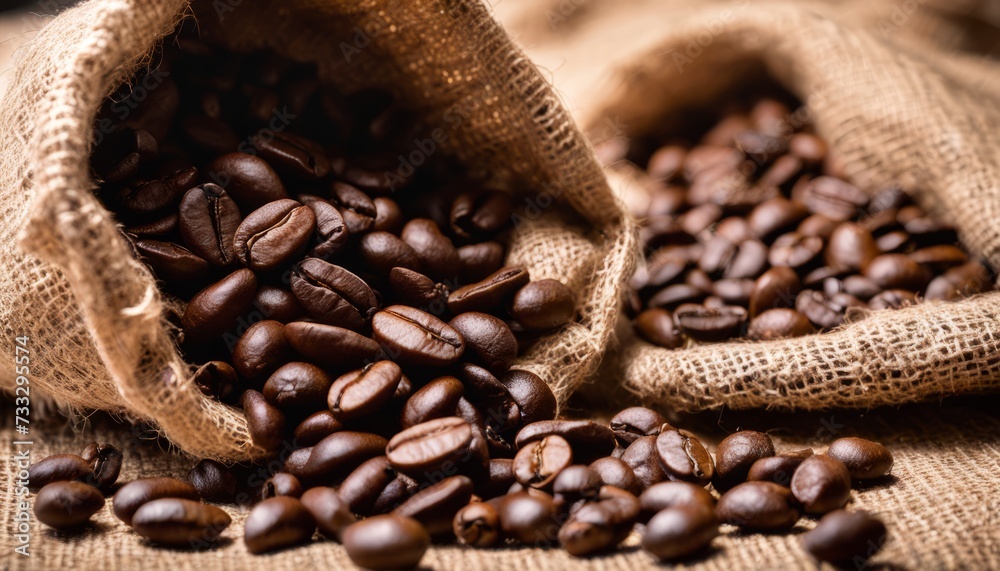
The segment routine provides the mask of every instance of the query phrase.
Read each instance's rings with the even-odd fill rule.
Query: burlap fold
[[[92,127],[100,102],[126,79],[182,17],[196,16],[202,35],[238,51],[269,48],[295,59],[316,62],[321,77],[345,89],[387,88],[417,109],[427,126],[447,129],[442,150],[516,193],[521,212],[511,245],[510,262],[526,264],[533,278],[557,278],[578,289],[578,322],[543,338],[519,363],[543,376],[562,400],[596,368],[613,327],[622,279],[631,272],[632,228],[610,191],[588,145],[544,79],[507,37],[479,0],[392,1],[388,0],[223,2],[172,0],[93,0],[61,14],[21,52],[0,118],[0,209],[0,256],[0,311],[4,347],[14,347],[14,336],[30,336],[31,383],[68,408],[107,410],[156,423],[174,445],[199,456],[241,461],[264,453],[252,444],[241,412],[202,396],[190,379],[191,368],[177,353],[162,315],[164,303],[149,272],[133,258],[112,217],[95,199],[88,164]],[[13,349],[0,358],[2,387],[14,385]],[[164,383],[161,371],[169,366],[175,373],[173,382]]]
[[[804,102],[796,116],[809,118],[843,161],[848,178],[871,192],[890,184],[902,185],[924,208],[954,224],[969,250],[1000,268],[1000,96],[975,69],[1000,72],[998,63],[926,49],[911,48],[876,31],[843,24],[834,11],[812,4],[755,4],[751,7],[708,8],[660,33],[661,40],[615,75],[616,89],[592,115],[589,131],[605,131],[608,117],[634,137],[656,133],[694,109],[702,109],[725,97],[736,98],[768,76]],[[613,376],[641,398],[685,410],[725,407],[794,409],[865,408],[998,390],[1000,383],[1000,294],[993,293],[951,304],[925,304],[903,310],[875,313],[832,332],[797,339],[755,343],[735,342],[675,351],[657,348],[633,337],[624,341]],[[642,181],[618,173],[620,193]],[[632,329],[623,323],[620,331],[629,336]]]

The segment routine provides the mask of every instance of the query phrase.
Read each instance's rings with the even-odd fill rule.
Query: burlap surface
[[[699,434],[713,441],[721,434],[720,427],[728,431],[744,427],[768,431],[780,447],[815,446],[818,452],[836,436],[860,435],[883,441],[895,455],[894,478],[885,485],[852,492],[852,508],[871,510],[885,521],[890,532],[884,550],[872,560],[876,568],[926,570],[957,569],[995,569],[1000,567],[1000,447],[1000,402],[993,398],[974,402],[955,402],[942,405],[915,405],[903,411],[881,410],[863,415],[851,413],[776,415],[716,414],[684,422],[688,426],[705,425]],[[6,533],[0,534],[0,569],[30,569],[131,570],[160,571],[218,569],[351,569],[342,547],[328,541],[264,556],[250,556],[242,541],[242,523],[246,513],[234,507],[226,508],[235,518],[218,549],[203,553],[155,548],[146,544],[106,509],[95,516],[95,526],[77,535],[59,534],[33,523],[30,558],[12,554],[14,539],[6,531],[13,516],[11,463],[5,461],[0,476],[0,494],[4,499],[0,513]],[[92,440],[110,441],[126,451],[122,482],[140,475],[184,475],[195,460],[161,450],[164,441],[149,441],[143,430],[112,426],[96,418],[91,425],[75,428],[57,422],[35,427],[33,458],[80,449]],[[431,548],[423,562],[425,568],[462,570],[593,569],[623,571],[662,567],[636,546],[635,535],[620,554],[575,560],[559,549],[508,548],[487,551],[444,546]],[[799,546],[797,534],[814,524],[803,519],[790,535],[740,534],[727,525],[709,557],[685,562],[679,567],[702,570],[765,569],[801,569],[816,568]],[[15,437],[8,419],[0,433],[5,459],[13,454],[10,441]]]
[[[557,278],[578,291],[579,320],[537,342],[518,364],[543,376],[562,400],[596,368],[614,324],[622,279],[631,271],[635,235],[610,191],[589,147],[547,83],[477,0],[403,2],[371,0],[323,1],[188,2],[184,0],[115,0],[88,2],[59,16],[19,53],[0,119],[0,260],[0,319],[3,323],[3,346],[12,347],[15,335],[31,337],[33,386],[69,408],[109,410],[129,417],[154,421],[173,443],[196,455],[237,460],[262,455],[251,443],[241,412],[203,397],[189,379],[190,366],[177,355],[162,314],[163,302],[148,271],[133,259],[110,214],[94,199],[87,161],[94,117],[103,98],[120,85],[180,18],[195,13],[202,35],[238,50],[270,48],[295,59],[317,62],[321,77],[346,89],[388,88],[417,108],[428,130],[443,128],[447,137],[443,149],[517,194],[516,202],[523,211],[509,253],[509,263],[526,265],[534,279]],[[13,354],[5,351],[0,361],[0,386],[13,386]],[[164,385],[158,374],[169,366],[178,382]]]

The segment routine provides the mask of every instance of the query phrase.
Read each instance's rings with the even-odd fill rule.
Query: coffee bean
[[[714,509],[716,499],[703,487],[689,482],[677,481],[669,481],[654,484],[642,492],[639,498],[641,512],[640,521],[647,521],[659,512],[667,509],[688,507],[699,508],[704,508],[710,512]]]
[[[115,183],[123,181],[133,176],[138,172],[141,165],[154,161],[159,155],[157,141],[148,131],[131,129],[125,129],[105,136],[95,148],[91,160],[91,165],[95,172],[104,182]]]
[[[286,338],[293,349],[311,361],[326,366],[338,368],[358,366],[375,357],[380,351],[378,343],[351,330],[329,325],[296,321],[286,325],[284,331]]]
[[[500,541],[500,520],[496,509],[490,504],[482,502],[473,502],[459,510],[454,517],[452,529],[459,544],[482,548],[495,546]]]
[[[826,265],[839,269],[855,271],[864,269],[881,253],[871,233],[857,224],[850,222],[843,222],[835,229],[829,238],[825,252]]]
[[[327,436],[342,429],[343,425],[339,422],[329,410],[324,410],[312,414],[299,423],[294,432],[294,440],[296,444],[304,446],[313,446]]]
[[[277,450],[281,445],[285,437],[286,423],[284,414],[276,407],[269,403],[265,396],[259,392],[252,390],[246,390],[241,397],[241,402],[247,422],[249,432],[255,445],[269,451]]]
[[[315,521],[320,532],[325,536],[332,539],[339,539],[344,529],[357,521],[355,517],[340,498],[334,488],[321,486],[308,489],[301,495],[300,502],[312,516]]]
[[[637,439],[625,449],[620,459],[631,467],[642,491],[657,483],[667,479],[667,475],[660,461],[656,445],[657,436],[645,436]]]
[[[603,483],[597,471],[586,465],[578,464],[569,466],[561,470],[552,481],[552,489],[555,501],[563,512],[573,512],[580,502],[596,500]]]
[[[231,522],[231,517],[224,511],[217,507],[186,499],[172,498],[161,498],[149,502],[141,506],[135,513],[132,519],[132,529],[138,534],[157,544],[170,546],[196,548],[214,544]]]
[[[199,496],[207,501],[218,502],[232,502],[236,495],[238,486],[237,478],[230,469],[221,463],[211,459],[203,459],[193,466],[188,472],[187,479],[197,491]]]
[[[459,247],[457,251],[461,265],[460,276],[461,283],[474,283],[483,279],[500,269],[503,264],[504,248],[499,242],[489,241]]]
[[[864,207],[868,202],[868,196],[858,188],[845,181],[829,176],[821,176],[812,180],[807,187],[804,198],[804,204],[811,212],[825,215],[830,218],[842,221],[848,220],[856,215],[859,209]]]
[[[290,199],[283,199],[268,203],[247,215],[234,234],[234,249],[241,262],[253,271],[266,272],[275,270],[285,265],[303,252],[316,227],[316,216],[310,208]]]
[[[295,450],[289,454],[281,466],[281,470],[292,474],[301,479],[308,475],[306,471],[305,467],[312,453],[314,446],[309,446]]]
[[[791,482],[791,490],[795,497],[802,505],[805,512],[811,514],[822,514],[843,507],[850,498],[851,478],[849,471],[843,463],[833,458],[823,455],[814,455],[804,460],[794,472]]]
[[[513,299],[510,311],[512,316],[521,326],[531,330],[544,330],[558,327],[573,319],[576,312],[573,292],[569,288],[558,281],[550,279],[532,281],[518,290]]]
[[[712,204],[703,204],[693,208],[681,216],[680,221],[680,225],[681,229],[692,237],[696,237],[701,233],[720,220],[723,213],[722,209],[718,205]]]
[[[307,252],[308,256],[327,261],[332,259],[340,253],[349,242],[349,234],[346,223],[341,213],[328,201],[312,195],[299,195],[299,201],[311,210],[315,218],[315,229],[314,244]]]
[[[93,469],[93,477],[85,476],[84,481],[98,488],[105,495],[111,491],[118,479],[123,461],[123,453],[113,445],[105,443],[104,444],[92,443],[85,448],[81,454],[81,458]]]
[[[793,269],[779,266],[769,269],[757,279],[750,296],[749,304],[750,316],[754,317],[770,309],[781,308],[788,308],[794,306],[795,300],[802,288],[801,282],[797,274]]]
[[[211,161],[207,169],[215,179],[226,181],[225,187],[232,198],[246,211],[252,211],[271,202],[288,198],[285,188],[280,178],[266,161],[255,155],[239,152],[220,155]]]
[[[813,454],[811,449],[804,450],[792,453],[785,453],[774,456],[758,459],[751,467],[747,476],[747,481],[767,481],[776,483],[786,487],[790,486],[792,475],[802,462]]]
[[[338,490],[339,497],[349,512],[364,516],[368,516],[384,512],[375,510],[376,504],[387,499],[398,500],[394,502],[393,509],[401,501],[408,497],[408,493],[400,493],[399,487],[394,485],[401,475],[394,469],[385,456],[376,456],[361,463],[345,477]]]
[[[747,222],[751,234],[759,240],[771,240],[783,233],[791,230],[809,214],[802,204],[788,200],[782,197],[777,197],[761,203],[752,210],[747,217]]]
[[[546,383],[537,375],[529,371],[516,369],[510,369],[500,376],[499,381],[516,404],[520,415],[520,426],[524,426],[541,421],[553,420],[556,416],[557,404],[555,395]]]
[[[257,279],[249,269],[240,269],[230,274],[218,282],[207,287],[192,298],[185,309],[181,322],[187,341],[196,344],[213,341],[235,327],[237,319],[249,309],[257,291]]]
[[[327,402],[335,418],[343,423],[375,414],[393,397],[402,377],[402,370],[392,361],[380,361],[362,369],[348,373],[338,378],[329,389]]]
[[[524,448],[527,443],[543,439],[548,436],[556,435],[561,437],[570,444],[575,459],[581,463],[591,462],[599,458],[610,455],[616,444],[614,434],[609,427],[590,420],[547,420],[534,422],[523,427],[518,433],[516,439],[516,445],[518,449]]]
[[[571,445],[560,436],[552,435],[526,444],[520,448],[514,460],[514,471],[518,482],[525,486],[542,489],[547,489],[561,470],[572,464],[573,457]]]
[[[917,303],[917,298],[914,293],[906,290],[894,289],[890,290],[886,290],[872,297],[869,303],[869,307],[874,310],[893,309],[897,309]],[[930,292],[930,287],[927,291]]]
[[[723,493],[746,480],[749,470],[757,460],[775,455],[775,451],[770,437],[763,433],[749,430],[744,430],[730,435],[721,441],[716,450],[715,459],[716,463],[713,484],[716,489]]]
[[[529,283],[529,276],[527,271],[522,268],[506,267],[498,270],[481,281],[458,288],[448,296],[448,307],[453,313],[458,314],[473,311],[488,312],[504,305],[516,292]]]
[[[290,323],[304,316],[306,313],[290,291],[269,285],[263,284],[258,289],[252,305],[260,311],[262,315],[269,319],[283,323]]]
[[[377,231],[398,234],[401,230],[405,222],[405,216],[397,202],[387,197],[378,196],[372,199],[376,209],[376,215],[372,230]]]
[[[882,289],[875,283],[861,275],[852,275],[845,278],[842,282],[842,287],[843,291],[861,300],[869,300],[882,292]]]
[[[428,219],[417,218],[409,221],[404,227],[399,237],[416,252],[428,276],[441,281],[455,280],[459,274],[461,264],[457,251],[449,238],[442,234],[436,223]]]
[[[429,421],[404,430],[392,438],[385,449],[388,458],[394,468],[412,477],[420,479],[429,474],[442,470],[446,472],[455,470],[466,474],[484,470],[486,466],[479,466],[486,457],[485,440],[475,438],[477,429],[461,418],[453,417],[446,417]]]
[[[767,269],[768,247],[760,241],[752,239],[747,239],[737,244],[735,252],[725,268],[722,275],[726,279],[754,279]]]
[[[303,494],[303,487],[297,477],[290,473],[284,472],[278,472],[271,476],[263,485],[261,491],[261,499],[265,500],[269,498],[280,496],[286,496],[298,498]]]
[[[430,536],[425,528],[414,519],[397,515],[379,515],[358,522],[346,528],[342,534],[342,541],[346,551],[352,562],[361,567],[378,570],[413,568],[418,566],[430,543]]]
[[[813,214],[803,220],[795,230],[800,234],[806,236],[815,236],[827,240],[831,237],[835,229],[840,225],[839,221],[827,217],[821,214]],[[861,225],[868,230],[873,231],[869,226]]]
[[[307,485],[319,481],[334,481],[347,475],[365,461],[383,454],[386,449],[387,439],[375,434],[348,430],[332,433],[315,445],[304,467],[304,475]]]
[[[752,320],[747,332],[747,338],[754,340],[769,340],[804,336],[815,332],[815,329],[806,316],[792,309],[778,308],[764,311]]]
[[[428,277],[418,272],[401,267],[394,267],[389,272],[389,286],[395,298],[400,304],[426,308],[433,313],[439,313],[443,312],[448,294],[447,286],[435,282]]]
[[[455,317],[447,324],[459,333],[465,344],[467,349],[465,357],[481,364],[487,369],[495,374],[499,374],[509,369],[517,354],[517,341],[510,329],[503,321],[491,315],[478,312],[466,312]]]
[[[211,398],[221,399],[228,399],[235,389],[238,379],[238,375],[234,368],[224,361],[210,361],[197,369],[193,378],[194,383],[203,394]]]
[[[795,306],[797,311],[806,317],[811,322],[821,329],[829,329],[844,323],[849,308],[865,306],[862,302],[849,294],[841,293],[830,296],[825,293],[813,290],[805,290],[797,296]]]
[[[253,324],[240,338],[233,350],[232,358],[233,366],[242,377],[249,379],[258,379],[270,375],[285,363],[292,359],[293,353],[284,332],[284,326],[281,322],[273,320],[264,320]]]
[[[823,239],[813,236],[804,236],[795,232],[780,235],[772,244],[769,252],[768,261],[773,266],[783,266],[797,269],[802,268],[814,262],[823,250]]]
[[[706,486],[711,480],[714,472],[714,464],[711,456],[702,444],[694,435],[687,431],[674,429],[661,431],[656,438],[656,448],[662,468],[669,479],[693,482]]]
[[[773,482],[761,482],[753,481],[739,484],[723,494],[716,505],[716,514],[720,522],[729,523],[751,531],[785,531],[794,526],[800,515],[790,490]]]
[[[186,246],[197,256],[218,267],[229,267],[237,263],[237,256],[233,241],[242,220],[240,211],[234,200],[218,185],[209,183],[192,188],[185,193],[179,206],[179,230]]]
[[[408,306],[394,305],[376,313],[372,319],[372,333],[374,340],[381,344],[392,358],[404,363],[420,366],[444,366],[456,362],[462,355],[466,346],[461,335],[452,327],[432,315]]]
[[[711,292],[721,302],[718,307],[712,309],[720,309],[728,304],[733,305],[747,306],[755,286],[755,281],[748,279],[721,279],[714,282]],[[705,303],[705,307],[711,307],[709,304]]]
[[[639,492],[640,485],[632,469],[629,465],[619,458],[611,457],[607,457],[593,461],[590,465],[591,469],[594,470],[603,484],[614,486],[634,494]]]
[[[149,265],[159,279],[164,281],[172,288],[180,287],[180,291],[187,291],[187,286],[181,284],[189,282],[200,287],[208,277],[210,273],[210,266],[207,262],[182,246],[168,242],[152,240],[139,240],[135,242],[136,251]]]
[[[376,205],[368,195],[351,185],[335,181],[332,186],[331,203],[337,207],[343,218],[349,235],[360,235],[368,231],[374,226],[377,215]]]
[[[644,311],[635,318],[634,324],[637,331],[645,340],[665,348],[672,349],[678,348],[684,345],[685,341],[675,322],[673,315],[667,310],[660,308],[652,308]]]
[[[257,151],[260,157],[279,171],[289,176],[306,180],[318,180],[324,178],[330,171],[329,161],[320,145],[306,138],[286,132],[277,132],[268,130],[267,136],[255,136],[250,139],[250,143]]]
[[[705,549],[719,533],[717,520],[711,508],[703,505],[682,505],[660,511],[648,521],[642,533],[642,547],[663,561],[667,561],[681,558]]]
[[[489,476],[475,481],[476,486],[475,493],[484,499],[488,499],[503,495],[510,487],[516,483],[516,477],[513,470],[513,460],[509,458],[492,458],[489,462]]]
[[[881,550],[887,538],[887,527],[877,518],[863,511],[853,512],[842,510],[836,510],[823,516],[815,528],[801,535],[802,545],[809,554],[821,561],[833,562],[839,566],[864,565],[867,560]]]
[[[394,235],[386,232],[370,232],[361,237],[359,244],[359,250],[366,267],[381,277],[388,275],[393,268],[404,268],[419,272],[423,265],[416,252],[402,240]]]
[[[238,148],[242,142],[231,126],[217,118],[203,115],[191,115],[181,119],[181,129],[188,141],[205,154],[216,155],[232,151]]]
[[[611,486],[604,486],[595,501],[586,503],[574,512],[559,531],[558,537],[563,548],[573,556],[584,556],[612,549],[628,536],[639,513],[639,500],[629,493]]]
[[[196,488],[190,484],[179,479],[167,477],[139,478],[122,486],[114,495],[112,504],[114,515],[127,524],[131,525],[132,517],[141,506],[148,502],[161,498],[176,498],[197,501],[201,499]]]
[[[645,436],[655,436],[660,434],[661,430],[671,430],[672,428],[665,417],[657,412],[644,407],[629,407],[618,412],[609,422],[610,428],[614,433],[619,445],[626,447],[640,437]]]
[[[458,196],[452,204],[450,216],[451,227],[457,235],[466,238],[477,238],[490,237],[506,226],[510,221],[512,210],[510,195],[504,192],[494,191],[467,192]]]
[[[473,482],[467,476],[451,476],[418,492],[404,502],[391,513],[412,518],[422,524],[429,534],[433,537],[440,537],[451,533],[453,520],[459,510],[466,506],[470,501],[473,491]]]
[[[831,443],[826,455],[843,463],[847,468],[852,478],[858,480],[876,479],[888,475],[893,465],[893,456],[884,446],[876,442],[855,437],[847,437],[838,439]]]
[[[31,465],[28,471],[28,491],[36,492],[43,487],[51,483],[59,481],[92,480],[96,477],[93,464],[83,457],[72,454],[56,454],[45,458]]]
[[[76,481],[55,481],[46,485],[39,490],[34,500],[34,514],[38,521],[50,527],[61,529],[68,529],[81,526],[89,520],[91,516],[104,507],[104,497],[98,489],[88,484]]]
[[[125,233],[143,237],[159,237],[161,238],[171,236],[177,232],[179,221],[179,215],[175,212],[170,212],[161,218],[148,222],[129,225],[124,228]]]
[[[312,515],[298,499],[286,496],[279,496],[264,500],[255,506],[250,512],[244,524],[244,542],[248,551],[254,555],[278,550],[307,542],[312,537],[317,525]]]
[[[912,291],[920,291],[927,285],[931,278],[930,272],[912,259],[902,254],[882,254],[871,261],[864,271],[864,276],[870,279],[880,287],[884,289],[904,289]]]
[[[728,306],[721,308],[711,308],[694,304],[684,304],[675,310],[674,315],[680,330],[687,335],[699,341],[706,342],[722,341],[741,334],[746,325],[747,315],[746,310],[738,306]]]
[[[551,546],[556,541],[560,525],[555,504],[551,496],[542,492],[516,492],[503,497],[499,504],[499,512],[502,531],[504,535],[518,541],[523,545],[540,547]]]

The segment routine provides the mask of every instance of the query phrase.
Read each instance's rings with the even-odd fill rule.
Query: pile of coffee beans
[[[630,304],[637,333],[647,341],[670,349],[737,338],[764,340],[795,337],[829,330],[845,322],[850,311],[894,309],[922,300],[954,300],[993,288],[994,272],[983,263],[971,258],[958,242],[954,229],[934,219],[895,187],[866,192],[847,182],[825,142],[814,134],[802,115],[779,101],[764,98],[747,111],[734,111],[722,117],[696,144],[672,143],[660,147],[642,159],[653,189],[632,207],[640,221],[647,262],[633,277]]]

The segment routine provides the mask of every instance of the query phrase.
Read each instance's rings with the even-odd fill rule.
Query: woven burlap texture
[[[609,189],[587,143],[541,75],[510,41],[485,7],[476,0],[403,2],[387,1],[262,1],[241,3],[195,2],[180,0],[111,0],[87,2],[58,16],[20,54],[0,118],[2,195],[0,302],[4,346],[13,347],[15,336],[30,336],[32,385],[68,408],[108,410],[130,418],[152,420],[175,445],[196,456],[236,460],[261,456],[263,451],[253,446],[240,411],[203,397],[190,380],[190,368],[176,352],[162,310],[164,304],[147,269],[134,260],[111,215],[95,199],[88,166],[92,124],[102,99],[120,85],[182,17],[196,17],[203,36],[242,51],[270,48],[296,59],[317,62],[321,77],[348,90],[373,87],[389,89],[414,106],[430,128],[454,124],[445,119],[461,116],[458,127],[449,127],[443,148],[477,171],[519,193],[516,201],[524,210],[512,239],[509,263],[526,265],[534,279],[556,278],[574,287],[578,293],[579,320],[539,341],[517,364],[541,375],[563,400],[596,369],[617,317],[616,306],[623,277],[631,273],[634,231]],[[13,351],[2,357],[2,386],[13,386]],[[174,382],[164,384],[159,373],[167,366],[175,372]]]
[[[1000,143],[1000,92],[972,70],[1000,71],[1000,65],[964,56],[947,57],[946,52],[912,48],[867,26],[853,24],[820,4],[755,3],[750,7],[728,4],[710,7],[650,33],[658,40],[615,74],[614,87],[588,116],[588,132],[605,134],[609,124],[622,126],[625,136],[647,136],[694,109],[728,97],[737,99],[752,85],[773,80],[804,102],[789,121],[808,116],[843,161],[848,177],[862,188],[872,191],[898,183],[932,213],[955,224],[964,243],[975,253],[1000,268]],[[685,410],[726,407],[792,409],[862,408],[934,399],[949,395],[996,391],[1000,385],[1000,294],[987,294],[952,304],[925,304],[898,311],[872,313],[835,331],[796,339],[756,343],[736,342],[673,351],[654,347],[634,337],[626,323],[620,327],[623,337],[616,368],[608,373],[642,399]],[[641,176],[618,168],[613,179],[618,192],[627,193],[642,185]]]

